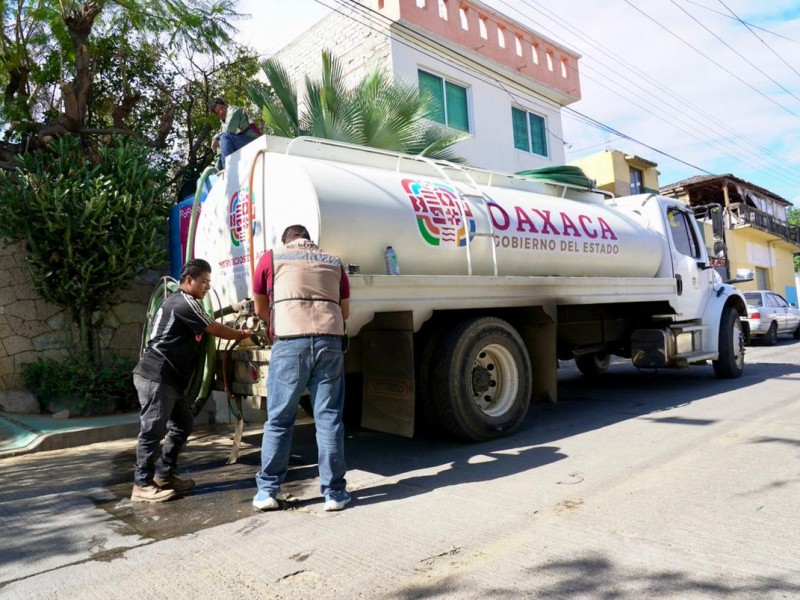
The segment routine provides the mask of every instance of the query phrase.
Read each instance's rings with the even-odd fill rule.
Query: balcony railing
[[[728,206],[729,223],[731,228],[750,226],[763,231],[774,234],[789,242],[793,243],[800,246],[800,228],[791,225],[785,221],[767,213],[741,203],[735,203]]]

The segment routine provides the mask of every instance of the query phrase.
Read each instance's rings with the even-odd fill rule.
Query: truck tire
[[[744,336],[740,319],[737,311],[732,306],[726,306],[723,310],[720,325],[718,350],[719,354],[718,360],[712,361],[714,371],[718,378],[737,378],[741,376],[744,368]]]
[[[608,370],[610,362],[610,356],[606,353],[593,353],[579,356],[575,358],[576,367],[585,377],[596,377],[602,375]]]
[[[430,394],[434,409],[443,428],[455,438],[471,441],[483,441],[510,435],[520,427],[528,411],[532,389],[532,378],[530,360],[524,343],[512,326],[503,320],[491,317],[480,317],[464,321],[442,337],[437,358],[432,365]]]
[[[768,346],[774,346],[777,342],[778,335],[777,324],[776,322],[772,322],[767,332],[762,339],[763,345]]]
[[[434,365],[437,360],[441,345],[442,339],[449,330],[445,326],[440,326],[428,334],[424,340],[419,340],[420,345],[423,349],[417,365],[416,372],[418,376],[415,412],[415,421],[414,430],[415,436],[426,437],[441,437],[444,431],[432,402],[433,392],[432,382]]]

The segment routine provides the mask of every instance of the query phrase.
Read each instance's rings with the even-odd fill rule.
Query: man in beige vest
[[[349,315],[349,281],[339,258],[325,252],[312,242],[306,228],[301,225],[287,227],[282,236],[283,246],[269,251],[260,259],[255,272],[253,285],[256,314],[268,324],[273,341],[267,382],[268,396],[267,421],[264,426],[260,470],[256,477],[258,490],[252,505],[259,510],[273,510],[281,507],[276,497],[287,473],[295,418],[300,398],[306,387],[310,392],[315,422],[321,492],[325,499],[324,511],[342,510],[352,498],[346,489],[345,472],[343,411],[344,403],[344,354],[342,348],[345,332],[345,321]]]

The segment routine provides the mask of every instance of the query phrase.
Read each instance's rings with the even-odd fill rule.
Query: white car
[[[774,292],[765,290],[744,292],[748,310],[747,318],[743,320],[749,324],[749,339],[758,338],[766,345],[774,345],[777,341],[778,334],[783,333],[793,334],[794,339],[800,339],[800,309],[790,304],[780,295]]]

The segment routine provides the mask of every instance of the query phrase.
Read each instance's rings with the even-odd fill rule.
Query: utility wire
[[[678,4],[675,0],[671,0],[672,4],[674,5],[688,16],[720,42],[732,51],[744,61],[785,92],[800,102],[800,98],[777,81],[768,75],[760,68],[751,62],[750,60],[729,44],[722,38],[707,27],[691,14]],[[795,73],[800,74],[795,69]],[[720,0],[723,5],[725,4]]]
[[[733,12],[722,0],[718,1],[724,6],[738,22],[745,26],[750,32],[780,60],[790,69],[800,77],[800,72],[793,67],[779,54],[774,51],[762,38],[757,35],[753,29]]]
[[[800,120],[800,115],[779,103],[775,100],[762,92],[722,65],[712,59],[688,42],[632,3],[630,0],[625,0],[626,3],[644,16],[686,45],[705,58],[710,62],[733,77],[752,90],[788,113]]]
[[[616,92],[583,71],[581,76],[598,84],[623,99],[634,104],[628,96],[633,95],[655,104],[659,103],[683,115],[704,129],[712,133],[711,140],[704,138],[700,141],[707,145],[713,144],[726,155],[750,162],[755,160],[774,173],[776,177],[788,183],[787,176],[800,183],[800,176],[793,173],[794,166],[775,153],[742,135],[730,129],[729,125],[721,122],[686,99],[681,97],[646,73],[641,71],[624,58],[607,49],[605,45],[599,43],[586,33],[574,26],[566,25],[567,20],[559,17],[536,2],[544,11],[525,0],[526,5],[533,10],[554,21],[558,25],[612,58],[615,63],[619,63],[638,73],[638,77],[648,80],[661,94],[651,94],[651,99],[644,98],[632,90],[645,89],[639,81],[635,81],[627,74],[605,64],[581,48],[577,48],[586,59],[591,58],[604,68],[614,73],[617,77],[630,83],[633,87],[627,88],[621,85],[626,94]],[[533,24],[536,29],[546,31],[556,39],[568,45],[575,45],[542,24],[535,21],[517,8],[502,0],[497,0]],[[715,129],[686,110],[687,105],[708,121],[715,124],[719,129]],[[755,153],[749,152],[738,144],[737,139],[741,140],[759,151]],[[784,170],[763,155],[773,156],[777,161],[786,165]],[[583,62],[583,69],[594,70],[589,62]],[[666,123],[678,127],[667,113]],[[669,102],[666,95],[678,101],[677,105]],[[730,142],[730,147],[725,146],[721,140]],[[693,132],[688,134],[695,139],[699,139]],[[732,131],[733,137],[727,133]],[[570,65],[569,68],[578,70]]]
[[[757,25],[743,21],[737,17],[733,16],[733,17],[727,14],[700,3],[693,0],[682,0],[684,1],[732,20],[737,20],[746,26],[763,31],[777,37],[796,44],[800,44],[800,41],[794,39],[784,35]]]

